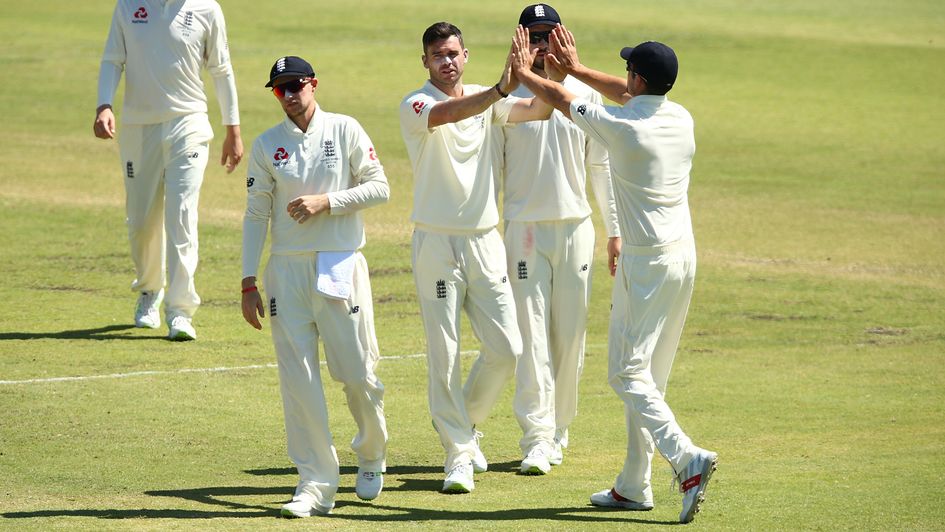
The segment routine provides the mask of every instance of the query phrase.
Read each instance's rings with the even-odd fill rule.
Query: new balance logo
[[[247,189],[253,186],[254,182],[254,178],[250,177],[246,180]]]
[[[507,276],[503,276],[501,279],[501,283],[505,284],[506,283],[508,282],[508,278]]]
[[[127,178],[132,179],[134,178],[134,172],[133,163],[129,160],[126,164],[126,172]]]
[[[197,151],[187,154],[188,158],[195,159],[199,158],[199,152],[195,152]]]
[[[270,298],[269,306],[270,310],[270,317],[276,317],[277,315],[277,311],[276,300],[273,296],[272,298]]]
[[[436,297],[439,299],[445,299],[447,296],[447,292],[445,279],[436,281],[435,289]]]
[[[583,264],[581,268],[581,271],[584,272],[588,271],[589,267],[588,264]]]
[[[358,313],[360,309],[359,306],[355,305],[357,306],[353,306],[349,313],[350,314],[356,314]]]
[[[523,280],[528,278],[527,265],[526,261],[522,261],[518,262],[517,268],[518,278],[519,280]]]

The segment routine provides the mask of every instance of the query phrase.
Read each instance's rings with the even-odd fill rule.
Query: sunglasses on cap
[[[310,78],[301,78],[296,80],[292,80],[272,86],[272,92],[279,98],[284,98],[286,92],[299,93],[305,85],[309,83]]]
[[[531,44],[537,44],[542,41],[549,42],[549,37],[552,31],[531,31],[529,34],[529,40]]]

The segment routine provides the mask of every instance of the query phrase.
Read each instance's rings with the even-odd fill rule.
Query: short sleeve
[[[413,134],[419,134],[429,132],[429,115],[433,107],[438,102],[429,95],[421,93],[417,93],[409,96],[402,101],[400,108],[400,118],[403,131]]]

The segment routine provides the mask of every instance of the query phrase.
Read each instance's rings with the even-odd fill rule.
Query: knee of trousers
[[[655,382],[649,371],[632,371],[626,369],[609,377],[609,383],[614,390],[618,393],[622,393],[626,392],[634,394],[646,393],[648,390],[656,388]]]

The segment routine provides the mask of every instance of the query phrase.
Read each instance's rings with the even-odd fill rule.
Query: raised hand
[[[558,25],[550,34],[549,47],[549,51],[546,57],[546,64],[551,63],[552,67],[566,74],[571,74],[581,65],[577,52],[575,40],[573,34],[562,25]]]

